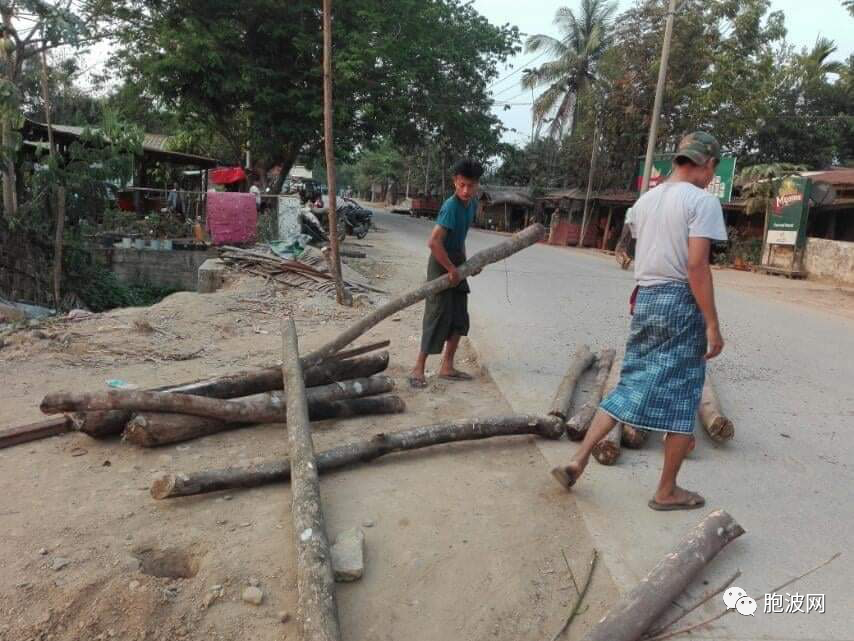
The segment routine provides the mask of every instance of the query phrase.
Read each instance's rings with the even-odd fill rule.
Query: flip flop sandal
[[[698,494],[691,492],[688,501],[677,503],[665,504],[659,503],[653,499],[648,502],[648,506],[652,509],[658,511],[666,511],[689,510],[697,509],[703,507],[705,504],[705,499]]]
[[[414,377],[415,376],[409,376],[408,379],[409,386],[413,389],[425,389],[428,385],[426,379]]]
[[[441,379],[455,381],[469,381],[474,380],[473,376],[467,373],[463,372],[455,372],[454,374],[446,375],[439,375],[438,377]]]
[[[574,485],[577,479],[568,467],[556,467],[551,470],[552,477],[553,476],[561,486],[568,490]]]

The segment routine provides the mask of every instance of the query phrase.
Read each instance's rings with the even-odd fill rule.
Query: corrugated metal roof
[[[534,203],[526,194],[514,191],[507,191],[484,188],[482,188],[481,198],[486,200],[491,204],[496,205],[505,203],[518,206],[529,207],[533,207]]]

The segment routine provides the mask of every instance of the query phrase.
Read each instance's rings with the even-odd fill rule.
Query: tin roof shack
[[[509,232],[521,229],[528,225],[534,213],[535,203],[523,189],[483,187],[481,191],[478,210],[475,221],[478,227],[500,231]]]
[[[204,156],[168,150],[170,137],[158,134],[144,133],[142,145],[142,155],[135,159],[133,184],[122,191],[119,195],[119,204],[122,209],[131,209],[141,214],[147,211],[157,211],[166,206],[167,190],[173,186],[168,184],[157,184],[154,172],[157,168],[164,165],[197,171],[187,173],[197,175],[198,179],[192,181],[201,195],[207,190],[207,171],[220,164],[216,159]],[[46,124],[27,119],[21,131],[25,149],[35,150],[45,145],[48,140],[48,129]],[[60,155],[73,143],[80,140],[86,128],[74,126],[53,124],[51,128]],[[186,188],[190,185],[181,185]]]
[[[584,235],[584,246],[613,251],[619,238],[625,218],[626,211],[637,198],[637,192],[621,190],[605,190],[600,192],[591,192],[588,208],[588,220]],[[550,244],[577,246],[580,237],[587,189],[573,188],[574,189],[550,191],[538,200],[547,219],[551,221]]]

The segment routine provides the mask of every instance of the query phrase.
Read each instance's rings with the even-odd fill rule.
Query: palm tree
[[[830,73],[839,74],[845,69],[845,65],[837,61],[827,61],[836,52],[838,48],[835,42],[831,39],[819,35],[811,51],[802,53],[796,57],[804,72],[806,80],[817,80],[824,81],[826,75]]]
[[[533,116],[539,130],[545,122],[549,122],[549,135],[559,139],[568,123],[570,136],[575,128],[579,95],[595,80],[597,63],[609,46],[611,39],[611,21],[618,4],[613,0],[582,0],[579,15],[567,7],[559,7],[554,21],[561,35],[560,39],[541,34],[529,36],[525,46],[527,53],[543,51],[553,54],[555,58],[534,69],[526,71],[522,79],[522,86],[528,90],[548,84],[547,88],[533,103]]]
[[[854,0],[843,0],[843,6],[847,8],[850,14],[854,17]]]

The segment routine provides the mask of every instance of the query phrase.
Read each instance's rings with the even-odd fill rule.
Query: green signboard
[[[789,176],[782,180],[776,196],[771,203],[769,212],[767,242],[776,245],[787,245],[799,247],[803,246],[805,241],[809,206],[809,200],[812,189],[812,181],[800,176]]]
[[[735,171],[736,159],[733,155],[724,155],[721,159],[716,170],[714,178],[706,190],[719,198],[722,203],[728,202],[731,198]],[[672,171],[672,160],[675,154],[656,154],[653,159],[653,165],[649,185],[650,189],[656,186],[669,176]],[[644,164],[644,160],[642,156],[639,161],[635,185],[637,190],[640,191],[642,180]]]

